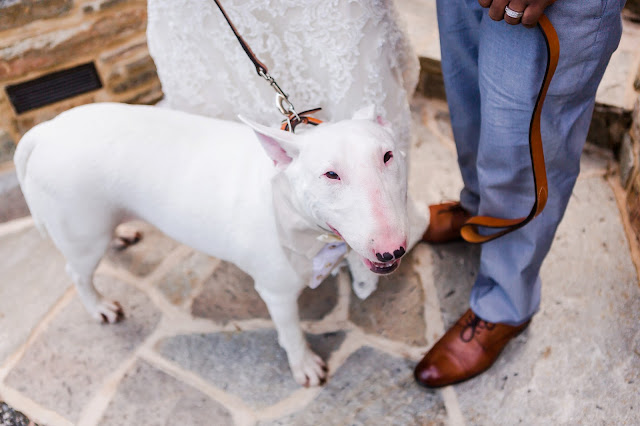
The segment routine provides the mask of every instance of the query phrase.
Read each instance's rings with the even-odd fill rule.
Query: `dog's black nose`
[[[394,251],[393,253],[395,258],[398,259],[404,255],[405,254],[405,250],[404,247],[400,247],[400,248]]]
[[[393,255],[391,253],[385,252],[384,254],[376,253],[376,255],[377,259],[381,262],[387,262],[393,259]]]

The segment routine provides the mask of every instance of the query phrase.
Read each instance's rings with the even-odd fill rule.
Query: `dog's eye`
[[[385,153],[384,158],[384,163],[387,163],[392,157],[393,159],[393,155],[391,151],[389,151]]]
[[[324,174],[324,175],[330,179],[333,179],[340,180],[340,178],[338,174],[336,172],[332,171],[329,171]]]

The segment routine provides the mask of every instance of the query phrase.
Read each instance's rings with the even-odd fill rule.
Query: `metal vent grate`
[[[5,87],[7,94],[15,110],[18,114],[54,103],[68,98],[94,90],[102,88],[102,84],[99,77],[96,69],[94,63],[88,63],[73,68],[51,73],[33,80]]]

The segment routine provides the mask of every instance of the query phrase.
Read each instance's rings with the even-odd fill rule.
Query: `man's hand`
[[[489,16],[494,20],[499,21],[503,19],[508,23],[512,25],[516,25],[521,23],[526,27],[530,28],[535,26],[545,9],[557,0],[478,0],[481,6],[489,8]],[[515,12],[520,12],[524,14],[520,18],[509,17],[504,11],[507,6]]]

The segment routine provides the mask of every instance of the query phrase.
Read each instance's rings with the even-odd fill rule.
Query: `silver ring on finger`
[[[520,19],[523,15],[525,13],[521,12],[518,12],[513,10],[507,6],[505,8],[505,14],[510,17],[516,19]]]

